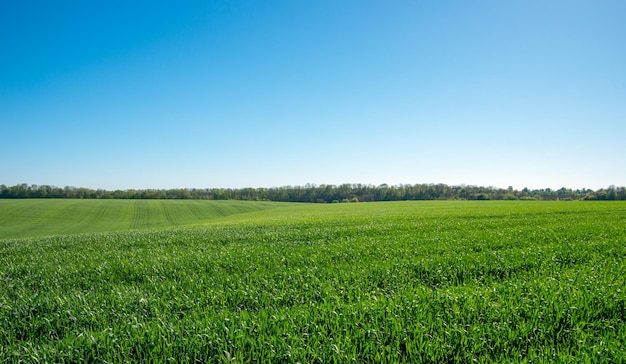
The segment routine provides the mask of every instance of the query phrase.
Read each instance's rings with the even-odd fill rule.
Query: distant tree
[[[616,200],[617,194],[616,189],[614,185],[611,185],[607,190],[607,195],[606,193],[607,199],[608,200]]]
[[[482,200],[547,199],[626,200],[626,188],[612,186],[595,191],[588,189],[571,190],[563,187],[558,190],[544,189],[532,190],[525,188],[519,192],[510,186],[506,189],[493,187],[467,186],[451,186],[443,184],[388,185],[384,184],[378,186],[359,184],[326,185],[286,186],[273,188],[211,189],[201,189],[137,190],[133,189],[109,191],[101,189],[97,190],[67,186],[63,188],[46,185],[28,185],[24,183],[12,186],[0,185],[0,198],[98,198],[135,199],[208,199],[223,200],[227,199],[248,200],[263,200],[301,202],[369,201],[423,200],[446,199],[478,199]]]

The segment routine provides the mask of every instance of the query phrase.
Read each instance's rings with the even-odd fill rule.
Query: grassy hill
[[[98,232],[111,231],[142,230],[204,223],[208,221],[226,216],[282,207],[291,205],[284,203],[248,201],[169,200],[128,200],[50,199],[27,199],[23,200],[0,200],[0,239]]]

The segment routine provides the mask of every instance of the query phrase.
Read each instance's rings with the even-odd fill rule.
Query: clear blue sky
[[[0,9],[0,183],[11,185],[20,183],[112,189],[199,187],[270,187],[287,185],[359,183],[369,184],[438,183],[524,188],[599,188],[626,183],[626,0],[401,1],[332,0],[310,1],[222,1],[182,2],[146,1],[4,1]]]

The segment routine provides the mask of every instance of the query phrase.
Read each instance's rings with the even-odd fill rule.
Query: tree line
[[[66,198],[89,199],[196,199],[219,200],[263,200],[289,202],[314,202],[318,203],[417,200],[582,200],[626,200],[626,188],[611,186],[600,190],[582,189],[573,190],[564,187],[557,190],[548,188],[542,189],[527,189],[517,190],[510,187],[506,189],[493,187],[471,186],[451,186],[444,184],[413,184],[391,185],[383,184],[378,186],[362,184],[321,185],[287,186],[268,188],[210,188],[146,189],[110,190],[69,187],[58,187],[46,185],[29,185],[25,183],[12,186],[0,185],[0,198]]]

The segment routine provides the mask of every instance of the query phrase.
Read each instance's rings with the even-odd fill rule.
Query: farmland
[[[286,206],[285,204],[266,202],[219,201],[144,200],[119,200],[63,199],[46,200],[42,199],[29,199],[27,200],[0,200],[0,238],[32,237],[36,236],[130,230],[142,230],[203,223],[209,220],[230,215]]]
[[[176,362],[501,362],[622,362],[626,356],[626,202],[447,201],[334,204],[281,204],[269,202],[218,201],[188,201],[143,201],[145,215],[133,213],[130,201],[91,201],[92,205],[69,199],[64,211],[57,201],[28,200],[0,204],[0,302],[0,361],[89,362],[169,361]],[[35,214],[40,220],[30,237],[25,225]],[[196,202],[203,213],[188,213]],[[116,209],[125,213],[100,212]]]

